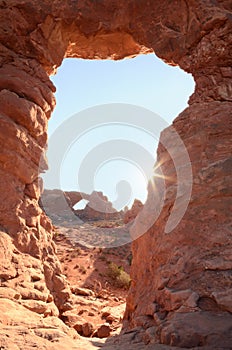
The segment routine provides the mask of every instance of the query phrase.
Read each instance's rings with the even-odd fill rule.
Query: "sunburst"
[[[155,179],[158,178],[162,179],[166,181],[174,183],[177,180],[172,176],[168,176],[163,174],[162,170],[162,166],[167,160],[167,158],[163,157],[160,161],[156,162],[153,168],[153,177],[152,182],[155,182]]]

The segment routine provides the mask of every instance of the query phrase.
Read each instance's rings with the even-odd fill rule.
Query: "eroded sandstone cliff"
[[[229,220],[231,211],[231,179],[231,118],[232,96],[231,76],[232,8],[230,1],[193,0],[187,1],[130,1],[106,0],[98,1],[0,0],[0,116],[1,120],[0,137],[0,191],[1,195],[0,210],[1,239],[3,262],[0,275],[2,296],[26,307],[43,315],[54,316],[69,307],[70,291],[62,275],[52,239],[52,226],[37,204],[42,188],[39,173],[46,170],[47,166],[44,152],[47,142],[47,123],[55,104],[54,96],[55,88],[49,78],[65,57],[78,57],[96,59],[119,59],[153,51],[169,64],[177,65],[194,75],[197,89],[190,99],[190,106],[174,121],[174,127],[183,139],[191,160],[193,176],[193,190],[187,212],[177,227],[169,235],[163,232],[175,199],[176,182],[166,180],[166,196],[162,212],[152,228],[142,237],[135,242],[133,248],[132,285],[128,298],[125,319],[125,328],[140,326],[145,342],[155,342],[183,347],[206,346],[210,348],[229,348],[232,342],[230,329],[232,325],[231,306],[231,228]],[[176,170],[169,155],[162,145],[162,139],[168,140],[169,149],[176,148],[172,141],[172,129],[167,129],[162,133],[158,153],[163,173],[175,180]],[[2,323],[8,326],[13,321],[6,318]],[[32,306],[36,299],[38,306]]]

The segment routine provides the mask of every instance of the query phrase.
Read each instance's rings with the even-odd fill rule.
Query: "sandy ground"
[[[89,235],[92,241],[99,242],[108,230],[114,230],[119,235],[128,235],[128,227],[114,222],[101,222],[99,221],[90,223],[83,223],[80,225],[72,225],[64,222],[61,226],[55,226],[56,233],[54,238],[57,246],[57,253],[61,262],[63,273],[67,278],[74,291],[76,287],[85,288],[90,295],[78,295],[79,301],[76,311],[78,315],[82,317],[84,321],[92,324],[94,329],[105,323],[109,323],[111,330],[111,335],[119,333],[121,329],[124,310],[127,293],[127,287],[118,287],[113,277],[109,275],[109,265],[113,263],[120,267],[128,273],[130,272],[131,254],[130,244],[123,245],[109,248],[87,246],[89,241]]]

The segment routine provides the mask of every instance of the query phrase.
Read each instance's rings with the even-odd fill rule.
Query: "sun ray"
[[[167,157],[163,157],[162,159],[155,163],[154,167],[153,168],[154,171],[153,176],[155,178],[160,178],[166,181],[174,183],[175,181],[176,183],[176,178],[173,176],[164,175],[162,171],[162,165],[168,160],[170,160],[171,159]]]

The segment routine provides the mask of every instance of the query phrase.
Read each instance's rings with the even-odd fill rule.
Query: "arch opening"
[[[56,128],[62,128],[62,124],[78,111],[97,105],[122,102],[126,104],[138,105],[163,115],[168,125],[187,105],[188,99],[194,89],[193,78],[176,67],[168,66],[154,55],[148,55],[122,61],[85,61],[76,59],[67,59],[52,79],[57,88],[57,106],[53,114],[48,131],[51,137]],[[155,156],[158,139],[145,130],[145,132],[127,125],[96,125],[95,129],[87,130],[87,135],[82,135],[72,149],[67,150],[71,153],[64,155],[68,158],[63,164],[65,169],[61,169],[61,189],[68,195],[73,204],[76,199],[71,197],[71,190],[74,196],[79,192],[91,195],[91,193],[86,193],[84,188],[79,188],[77,182],[78,178],[77,174],[82,162],[92,149],[106,142],[116,139],[122,142],[126,140],[132,143],[138,143],[145,148],[145,152],[149,152],[151,156],[150,160],[151,178],[153,174],[153,166],[156,160]],[[72,229],[72,219],[65,218],[62,231],[67,224],[67,237],[71,238],[72,244],[77,245],[79,250],[79,257],[74,260],[76,265],[80,265],[82,255],[91,255],[86,237],[85,222],[91,222],[95,234],[100,235],[100,231],[116,229],[118,235],[122,234],[130,225],[142,208],[147,196],[148,179],[134,176],[134,169],[130,168],[128,182],[143,182],[136,190],[129,202],[123,202],[123,206],[115,209],[121,214],[104,217],[96,215],[96,210],[88,210],[89,200],[82,199],[73,208],[76,215],[82,220],[79,224],[79,231],[75,233]],[[116,247],[103,248],[103,252],[90,263],[93,269],[88,269],[82,263],[81,268],[86,270],[81,279],[79,286],[92,289],[96,279],[100,284],[108,287],[102,287],[105,293],[115,293],[116,298],[121,297],[124,305],[121,310],[123,315],[125,308],[125,301],[127,296],[128,278],[121,289],[114,285],[109,277],[100,277],[94,270],[99,268],[99,260],[107,255],[107,259],[114,263],[114,268],[121,266],[127,275],[129,274],[132,257],[131,252],[131,245],[124,243]],[[115,198],[112,188],[123,179],[123,175],[127,170],[125,165],[121,165],[121,171],[119,164],[112,153],[112,159],[114,163],[113,169],[107,169],[107,165],[111,166],[109,161],[106,165],[106,171],[100,174],[103,178],[97,179],[99,168],[95,168],[96,174],[95,179],[98,187],[93,187],[93,191],[102,191],[112,203]],[[45,188],[54,189],[53,176],[49,178],[45,174],[44,179]],[[75,273],[80,274],[79,268],[67,276],[72,280]],[[99,157],[99,166],[105,167]],[[52,166],[52,157],[47,158]],[[82,248],[87,245],[87,251]],[[78,224],[75,220],[73,227]],[[84,240],[81,231],[85,234]],[[79,233],[81,238],[76,239]],[[107,263],[103,268],[107,269]],[[87,230],[91,230],[89,225]],[[154,116],[154,125],[156,121]],[[117,177],[118,173],[121,177]]]
[[[103,61],[90,60],[66,59],[56,75],[52,79],[57,88],[56,98],[57,105],[52,118],[49,122],[48,133],[51,138],[56,128],[62,128],[62,123],[64,123],[75,114],[77,119],[82,117],[78,113],[83,110],[94,106],[110,104],[117,103],[131,104],[148,109],[160,115],[165,121],[167,126],[187,106],[187,102],[194,89],[194,82],[191,76],[176,67],[174,68],[165,64],[153,54],[136,56],[136,58],[119,61],[101,60]],[[159,139],[147,131],[132,125],[126,125],[127,119],[125,115],[125,124],[107,124],[107,113],[111,113],[110,109],[104,111],[106,120],[104,125],[94,125],[82,135],[77,132],[77,138],[71,145],[64,157],[64,161],[60,167],[61,176],[59,188],[66,191],[75,191],[85,192],[87,188],[80,188],[78,181],[78,172],[83,161],[89,152],[102,143],[119,139],[137,143],[145,148],[144,152],[150,153],[150,178],[152,174],[156,156],[156,149]],[[147,196],[146,191],[148,178],[142,174],[141,170],[128,163],[131,159],[125,159],[122,152],[122,159],[115,159],[112,153],[112,160],[108,159],[104,167],[99,164],[101,169],[95,169],[96,175],[94,179],[95,183],[90,189],[86,186],[89,191],[102,191],[113,203],[117,198],[116,184],[122,180],[130,181],[135,191],[129,201],[120,203],[119,211],[126,206],[131,207],[136,198],[145,202]],[[44,177],[45,188],[52,189],[57,186],[54,180],[54,175],[50,169],[51,175],[47,172]],[[48,160],[52,169],[54,155],[48,148]],[[94,119],[94,109],[88,117]],[[128,175],[123,180],[123,173]],[[154,114],[154,125],[156,120]]]

